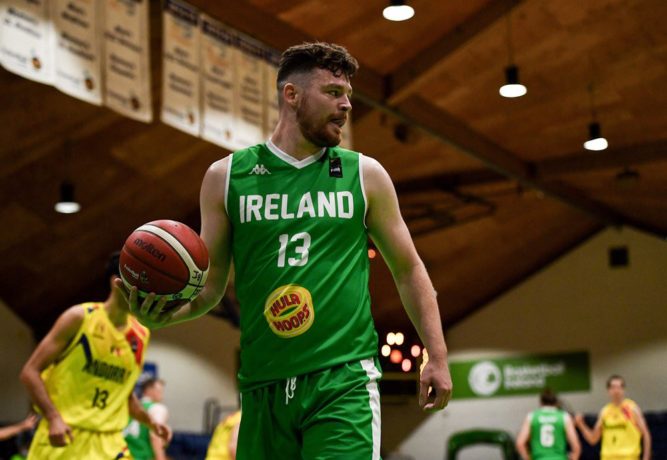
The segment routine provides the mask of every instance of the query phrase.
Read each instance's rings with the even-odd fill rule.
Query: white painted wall
[[[169,409],[170,415],[169,422],[173,429],[180,431],[203,432],[204,402],[211,397],[217,399],[222,406],[236,406],[238,401],[236,382],[236,356],[239,345],[239,331],[233,328],[228,322],[208,316],[196,320],[163,329],[153,331],[145,360],[157,363],[159,376],[166,382],[164,402]]]
[[[15,421],[22,420],[26,415],[30,407],[28,394],[19,380],[19,373],[32,352],[34,343],[31,331],[0,299],[0,421]]]
[[[595,413],[607,402],[605,384],[609,374],[618,373],[626,378],[628,396],[634,399],[643,410],[667,410],[667,242],[629,230],[609,230],[601,233],[447,332],[451,361],[517,354],[589,350],[591,356],[592,392],[570,393],[562,395],[574,410]],[[451,433],[477,427],[504,429],[515,435],[526,413],[537,406],[537,396],[453,401],[446,411],[426,418],[400,446],[400,451],[419,460],[443,460],[445,453],[445,443]],[[625,244],[629,247],[630,267],[613,269],[608,267],[608,247]],[[500,458],[496,450],[473,448],[462,451],[461,459]]]

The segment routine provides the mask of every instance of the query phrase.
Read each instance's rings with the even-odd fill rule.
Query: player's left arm
[[[565,416],[565,427],[566,437],[571,451],[569,456],[570,460],[578,460],[581,453],[581,446],[577,434],[573,419],[570,415],[566,413]]]
[[[447,349],[444,338],[441,319],[434,289],[425,267],[417,252],[407,227],[401,215],[397,196],[392,182],[387,172],[376,160],[363,156],[361,157],[368,208],[366,220],[370,236],[379,249],[391,271],[405,309],[427,350],[429,355],[429,360],[422,372],[420,380],[420,406],[427,411],[443,409],[449,401],[452,391],[452,383],[447,361]],[[429,395],[431,387],[435,394]]]
[[[642,436],[643,450],[643,460],[649,460],[651,456],[652,442],[651,435],[642,412],[640,408],[635,405],[632,410],[633,410],[637,424]]]
[[[157,402],[148,409],[148,414],[153,421],[167,426],[168,418],[168,411],[166,405]],[[166,449],[166,442],[159,436],[155,432],[150,432],[150,441],[154,454],[154,460],[167,460],[165,449]]]
[[[516,449],[520,456],[522,460],[531,460],[530,454],[528,450],[528,443],[530,435],[530,424],[531,418],[530,413],[524,420],[516,439],[515,445]]]
[[[165,423],[161,423],[153,419],[143,407],[136,395],[132,393],[128,400],[130,416],[134,419],[148,426],[152,432],[156,434],[167,443],[171,440],[172,434],[171,428]]]

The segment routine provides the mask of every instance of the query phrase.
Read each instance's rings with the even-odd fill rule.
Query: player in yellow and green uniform
[[[540,408],[528,414],[520,430],[516,440],[516,448],[523,460],[578,460],[581,448],[572,419],[569,414],[558,408],[558,400],[555,394],[549,389],[545,389],[540,396]],[[567,446],[569,442],[571,452],[568,457]]]
[[[130,414],[135,418],[147,424],[157,433],[166,438],[171,434],[169,428],[150,419],[132,392],[143,365],[144,355],[149,339],[149,331],[129,314],[127,303],[113,282],[117,275],[118,256],[113,256],[108,271],[111,282],[111,293],[105,302],[91,302],[71,307],[60,316],[53,327],[39,344],[23,368],[21,378],[28,390],[36,407],[43,417],[36,432],[27,459],[42,460],[74,459],[103,460],[130,458],[122,433]]]
[[[377,382],[381,375],[377,361],[378,343],[370,308],[368,238],[372,238],[392,272],[401,299],[431,357],[421,374],[420,406],[427,411],[443,409],[451,396],[451,380],[436,293],[400,213],[396,193],[388,174],[376,160],[338,146],[351,106],[351,78],[357,69],[357,61],[341,46],[323,43],[308,43],[288,48],[281,57],[276,84],[279,97],[279,121],[269,141],[239,151],[211,165],[204,178],[200,198],[203,237],[210,254],[209,277],[201,295],[175,312],[161,311],[166,300],[137,302],[136,288],[129,292],[130,307],[148,327],[161,327],[200,317],[220,302],[225,290],[233,258],[235,273],[235,286],[241,313],[241,359],[239,377],[243,413],[238,440],[237,460],[348,459],[378,460],[380,456],[380,406]]]
[[[642,413],[639,407],[634,401],[625,398],[625,381],[621,376],[613,375],[607,380],[607,388],[611,402],[602,408],[596,423],[592,430],[587,426],[581,415],[577,415],[576,420],[577,426],[588,443],[596,444],[602,437],[601,460],[637,460],[641,458],[647,460],[651,459],[651,437]]]

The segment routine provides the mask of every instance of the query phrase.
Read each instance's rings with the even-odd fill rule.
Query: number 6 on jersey
[[[289,243],[296,243],[301,241],[302,243],[293,248],[298,257],[291,257],[287,258],[287,262],[289,265],[294,267],[299,266],[303,266],[308,262],[309,250],[311,239],[310,235],[306,232],[305,232],[295,234],[290,238],[288,234],[281,234],[279,237],[280,246],[277,264],[278,267],[285,267],[286,255]]]

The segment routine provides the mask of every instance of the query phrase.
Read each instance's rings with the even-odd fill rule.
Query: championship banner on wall
[[[53,55],[53,31],[50,19],[50,9],[48,0],[1,0],[0,5],[0,64],[9,71],[29,79],[43,83],[52,84],[54,80]]]
[[[54,53],[55,67],[55,80],[54,85],[63,92],[77,98],[96,105],[102,104],[101,57],[101,36],[99,22],[98,2],[94,0],[53,0],[53,22],[55,30],[55,49]]]
[[[235,127],[237,144],[241,147],[247,147],[264,141],[264,107],[266,107],[264,89],[264,64],[265,47],[257,41],[245,36],[239,36],[236,64],[236,101],[234,114],[236,121]]]
[[[208,141],[233,151],[241,148],[236,139],[234,108],[235,100],[235,63],[237,51],[235,45],[238,40],[238,34],[217,21],[203,14],[202,19],[201,52],[202,92],[202,124],[201,137]]]
[[[117,112],[130,118],[145,122],[151,122],[153,117],[151,91],[149,33],[149,0],[104,0],[104,52],[103,61],[105,80],[105,105]]]
[[[450,369],[454,390],[453,399],[487,398],[519,395],[538,394],[547,387],[557,392],[590,391],[590,369],[588,352],[571,352],[573,353],[551,354],[455,362],[450,362]]]
[[[278,101],[278,94],[276,84],[280,55],[275,51],[271,50],[267,50],[265,55],[264,72],[264,92],[265,96],[264,119],[264,139],[268,139],[273,132],[277,124],[279,116]]]
[[[175,0],[165,0],[163,15],[163,88],[161,118],[163,122],[173,127],[198,137],[200,130],[200,99],[199,48],[200,42],[199,11],[188,4]]]

